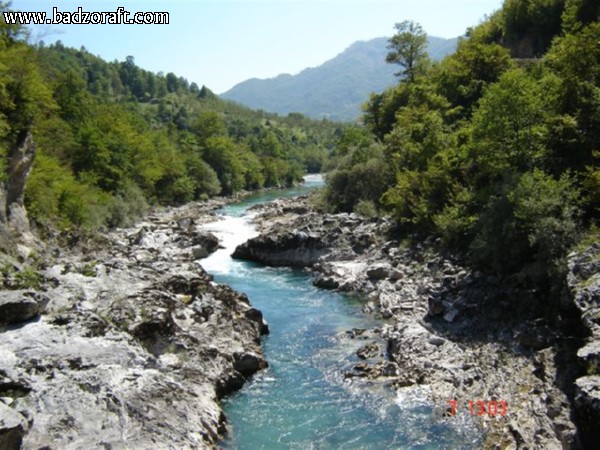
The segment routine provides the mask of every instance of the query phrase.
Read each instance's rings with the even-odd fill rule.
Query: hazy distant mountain
[[[253,108],[286,115],[291,112],[299,112],[315,118],[327,117],[333,120],[351,121],[360,116],[360,107],[368,98],[370,92],[379,92],[397,82],[394,72],[399,71],[400,66],[385,63],[387,38],[377,38],[372,40],[356,42],[342,53],[318,67],[306,69],[296,75],[283,74],[271,79],[250,79],[240,83],[220,96]],[[438,60],[455,50],[458,40],[429,37],[428,52],[433,59]]]

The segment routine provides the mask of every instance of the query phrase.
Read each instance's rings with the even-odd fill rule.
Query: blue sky
[[[221,93],[247,78],[267,78],[283,73],[297,73],[307,67],[317,66],[340,53],[354,42],[393,34],[394,23],[409,20],[418,21],[429,35],[449,38],[462,35],[467,27],[478,24],[484,17],[500,7],[503,0],[282,0],[116,1],[36,1],[14,0],[11,7],[24,11],[47,11],[50,15],[54,6],[60,11],[74,11],[80,6],[86,11],[116,11],[120,5],[129,11],[166,11],[170,13],[170,25],[55,25],[32,28],[32,38],[49,43],[60,40],[66,45],[78,48],[84,46],[91,52],[108,60],[123,60],[131,54],[140,67],[156,72],[171,72]]]

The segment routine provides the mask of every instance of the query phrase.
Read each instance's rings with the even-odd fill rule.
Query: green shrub
[[[537,169],[530,173],[508,177],[504,181],[489,198],[477,225],[478,233],[471,247],[475,259],[489,267],[505,272],[515,271],[526,265],[536,264],[539,277],[551,276],[557,269],[569,249],[577,240],[578,220],[580,212],[578,206],[579,193],[568,176],[564,176],[557,180]]]
[[[370,219],[378,217],[378,212],[374,202],[370,200],[360,199],[354,207],[354,212],[359,215]]]

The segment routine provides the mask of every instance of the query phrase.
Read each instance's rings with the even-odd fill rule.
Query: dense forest
[[[7,156],[25,132],[31,132],[36,148],[35,162],[27,183],[25,201],[30,220],[42,226],[95,228],[128,224],[152,205],[172,205],[219,195],[231,195],[241,191],[295,184],[307,172],[318,172],[333,144],[337,126],[329,121],[313,121],[297,113],[284,117],[248,109],[220,99],[209,90],[172,73],[154,74],[137,66],[132,56],[121,62],[107,62],[82,49],[65,48],[60,42],[50,45],[27,43],[27,29],[0,21],[0,176],[5,183]],[[10,5],[0,3],[0,12],[8,9]]]
[[[502,8],[468,31],[454,54],[433,65],[423,48],[427,38],[419,25],[408,21],[397,25],[397,34],[389,40],[388,62],[399,64],[400,83],[385,92],[373,94],[364,106],[363,126],[346,129],[337,147],[335,161],[330,163],[323,203],[331,211],[352,211],[373,216],[391,214],[405,236],[432,237],[442,247],[464,255],[480,268],[506,275],[529,286],[559,286],[554,282],[565,268],[564,256],[581,238],[598,239],[597,224],[600,201],[600,22],[600,3],[596,0],[506,0]]]

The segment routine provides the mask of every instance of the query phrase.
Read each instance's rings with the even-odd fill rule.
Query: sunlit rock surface
[[[267,366],[259,344],[259,336],[269,331],[259,311],[251,307],[246,297],[225,286],[214,283],[201,267],[197,259],[215,250],[219,244],[215,237],[199,229],[203,222],[214,219],[209,206],[191,205],[155,215],[133,228],[111,233],[98,242],[79,242],[75,248],[62,250],[45,272],[44,312],[36,295],[17,292],[4,293],[0,308],[10,310],[12,314],[0,317],[4,324],[0,336],[0,449],[19,448],[22,439],[24,448],[201,448],[214,446],[227,424],[218,403],[219,397],[241,387],[249,375]]]

